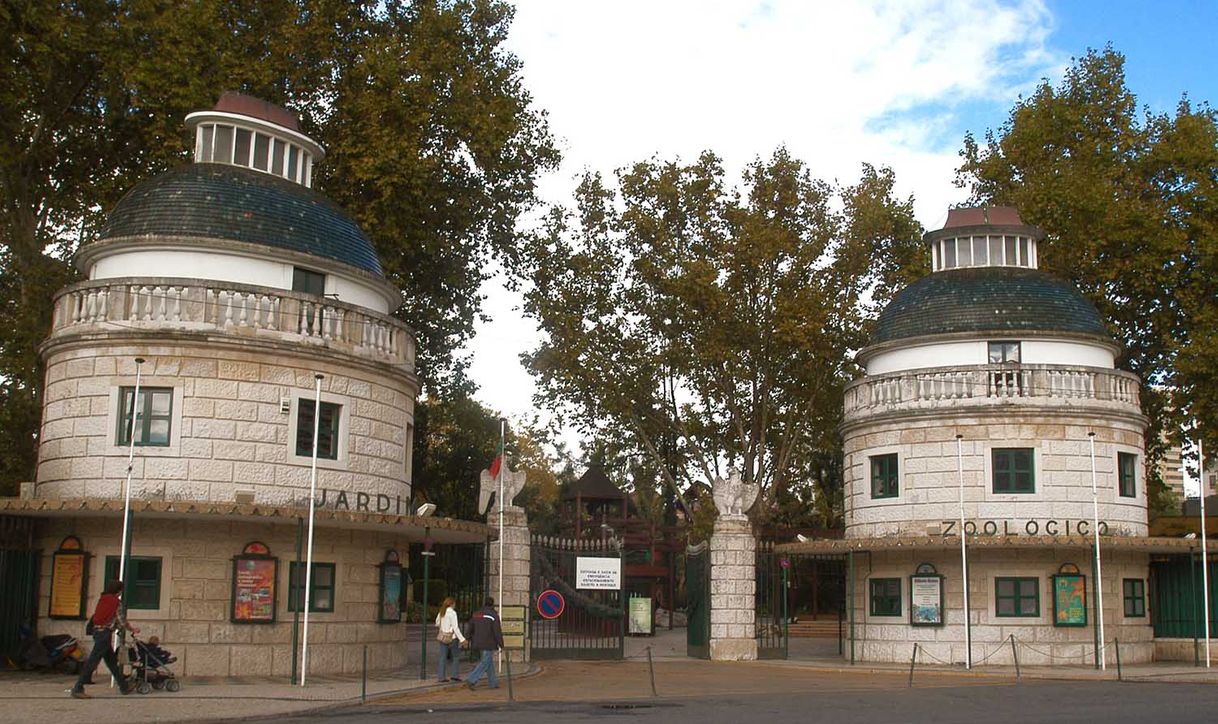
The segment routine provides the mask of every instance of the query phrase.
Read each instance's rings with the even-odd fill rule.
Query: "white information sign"
[[[576,589],[613,590],[621,590],[621,560],[617,557],[577,557],[576,576]]]

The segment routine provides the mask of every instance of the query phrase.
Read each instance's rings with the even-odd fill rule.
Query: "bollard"
[[[912,688],[915,663],[918,650],[918,643],[914,644],[913,652],[911,659],[910,669],[908,683],[908,688]]]
[[[653,698],[658,696],[656,688],[654,671],[654,667],[652,655],[652,647],[648,645],[647,651],[650,675],[651,691]]]
[[[366,644],[363,647],[363,657],[361,681],[361,703],[366,702],[367,688],[367,670],[368,648]]]
[[[1116,659],[1118,676],[1118,681],[1123,681],[1122,674],[1119,639],[1114,639]]]
[[[1021,679],[1020,668],[1017,652],[1016,644],[1014,635],[1010,634],[1010,640],[1017,679],[1017,683]]]
[[[511,661],[511,657],[510,652],[505,652],[504,661],[505,661],[508,697],[509,702],[514,702],[514,696],[512,680]]]

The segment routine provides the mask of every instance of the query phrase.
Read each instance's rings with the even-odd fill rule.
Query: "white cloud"
[[[948,204],[962,200],[965,193],[952,186],[965,114],[992,107],[982,123],[987,127],[1000,126],[1015,98],[1044,76],[1058,74],[1065,61],[1045,45],[1053,21],[1041,1],[993,2],[987,0],[863,2],[719,2],[520,0],[507,47],[523,61],[523,78],[538,107],[545,109],[565,155],[563,167],[541,184],[548,202],[567,202],[576,175],[586,168],[606,173],[649,156],[693,158],[711,148],[734,170],[784,144],[819,177],[847,182],[856,178],[862,161],[895,168],[901,195],[915,194],[918,217],[930,229],[942,223]],[[480,399],[512,416],[531,412],[532,381],[517,361],[518,354],[534,344],[537,332],[521,315],[518,298],[492,283],[484,289],[492,322],[479,327],[471,373],[481,385]]]

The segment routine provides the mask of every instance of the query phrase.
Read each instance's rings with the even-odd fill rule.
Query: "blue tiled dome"
[[[100,233],[99,240],[146,237],[152,239],[166,236],[237,241],[305,253],[333,260],[382,276],[384,272],[371,242],[343,210],[323,196],[299,184],[253,170],[229,165],[197,163],[175,168],[137,185],[118,202]]]
[[[876,344],[917,337],[955,333],[1008,334],[1020,332],[1065,333],[1110,337],[1096,308],[1073,285],[1038,270],[1010,267],[979,267],[940,271],[926,276],[897,293],[879,317],[871,343]]]

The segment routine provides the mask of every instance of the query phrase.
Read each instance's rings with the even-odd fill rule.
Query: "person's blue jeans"
[[[111,642],[113,632],[109,629],[100,629],[93,634],[94,645],[81,671],[78,679],[73,687],[74,691],[83,692],[85,685],[91,678],[100,661],[104,660],[108,668],[118,683],[121,691],[126,694],[126,681]]]
[[[447,677],[457,678],[459,671],[460,647],[460,642],[454,638],[449,644],[440,644],[439,660],[437,668],[437,676],[439,681],[445,681]],[[447,673],[449,668],[451,668],[451,672]]]
[[[470,673],[466,680],[468,685],[472,688],[481,678],[483,674],[487,674],[489,687],[493,689],[498,687],[498,682],[494,659],[496,651],[490,650],[482,650],[480,661]]]

